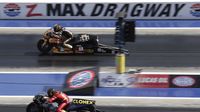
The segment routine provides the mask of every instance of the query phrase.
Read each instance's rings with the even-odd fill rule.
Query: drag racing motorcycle
[[[56,112],[56,111],[58,107],[57,103],[48,103],[47,100],[49,98],[45,96],[47,95],[41,94],[37,94],[39,95],[35,95],[33,99],[33,102],[29,103],[26,108],[26,112]],[[67,112],[101,112],[100,110],[96,109],[95,101],[94,100],[80,99],[73,99],[70,103],[64,110]]]
[[[119,52],[124,52],[122,53],[128,54],[128,50],[124,49],[120,49],[117,47],[115,47],[98,43],[98,37],[97,35],[87,34],[76,34],[78,35],[73,35],[75,41],[70,43],[70,44],[72,47],[65,46],[66,44],[65,45],[66,39],[64,42],[63,39],[54,37],[48,38],[42,38],[38,41],[37,46],[38,50],[43,54],[49,54],[47,53],[54,54],[115,54]]]

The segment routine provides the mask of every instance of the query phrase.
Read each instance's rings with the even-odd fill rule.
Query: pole
[[[123,53],[118,53],[118,55],[117,53],[115,57],[116,63],[116,72],[117,74],[121,74],[125,73],[125,54]]]
[[[125,55],[122,51],[122,47],[123,48],[125,43],[124,38],[124,25],[125,25],[124,21],[124,17],[125,13],[121,12],[119,12],[118,14],[117,12],[117,17],[118,19],[116,23],[116,30],[115,34],[116,32],[115,37],[115,44],[118,46],[119,50],[115,57],[116,68],[116,72],[117,74],[121,74],[125,73]]]

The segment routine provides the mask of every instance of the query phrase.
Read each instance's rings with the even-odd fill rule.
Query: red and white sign
[[[91,80],[92,82],[95,76],[95,72],[90,70],[84,70],[86,71],[82,71],[75,74],[70,78],[67,82],[69,86],[69,88],[80,88],[85,86],[90,83],[91,83]]]
[[[141,88],[168,88],[169,86],[169,75],[165,75],[161,74],[163,75],[155,74],[139,74],[135,77],[137,77],[137,79],[135,83],[131,85],[132,87]]]

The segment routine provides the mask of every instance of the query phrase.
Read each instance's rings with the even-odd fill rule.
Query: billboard
[[[170,88],[199,88],[200,86],[200,81],[199,83],[200,79],[200,76],[198,75],[186,75],[182,74],[184,75],[171,75],[170,78]]]
[[[200,3],[192,2],[160,2],[162,3],[156,2],[135,2],[133,3],[1,3],[0,6],[1,12],[0,19],[82,19],[104,19],[102,20],[109,19],[115,19],[116,14],[119,12],[125,12],[127,13],[125,18],[128,19],[199,19],[200,15]]]
[[[200,75],[181,74],[178,75],[174,74],[127,74],[123,75],[111,74],[100,74],[99,77],[99,86],[102,87],[116,87],[135,88],[200,88]]]
[[[69,95],[94,95],[96,86],[97,86],[97,78],[96,80],[98,73],[98,68],[90,68],[88,69],[80,70],[72,72],[71,72],[67,75],[66,76],[63,88],[63,92],[67,93]]]
[[[164,75],[154,74],[128,74],[124,75],[110,74],[100,74],[99,79],[99,86],[102,87],[120,87],[137,88],[169,88],[169,75],[165,74]]]

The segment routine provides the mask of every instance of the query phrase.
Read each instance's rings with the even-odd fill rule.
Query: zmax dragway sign
[[[127,16],[130,17],[174,17],[178,16],[179,12],[182,10],[185,5],[184,3],[180,4],[176,3],[177,4],[161,4],[163,3],[155,4],[149,4],[151,3],[144,4],[140,3],[136,4],[113,4],[115,3],[109,4],[102,4],[98,3],[100,4],[47,4],[47,16],[86,16],[95,17],[99,16],[104,17],[112,17],[116,15],[116,13],[121,12],[119,11],[127,12]],[[89,5],[91,10],[88,10],[88,5]]]
[[[133,3],[15,3],[15,5],[20,7],[19,9],[15,11],[10,10],[10,7],[7,7],[8,4],[4,3],[5,4],[0,4],[3,7],[0,7],[1,11],[0,19],[81,19],[79,20],[88,19],[103,19],[101,20],[110,19],[116,19],[115,17],[118,12],[126,12],[126,19],[199,19],[199,3],[193,2],[173,2],[159,3],[153,2],[155,3],[148,2],[144,3],[140,2],[137,3],[135,2]],[[18,10],[19,14],[11,15],[13,12],[16,13]]]

